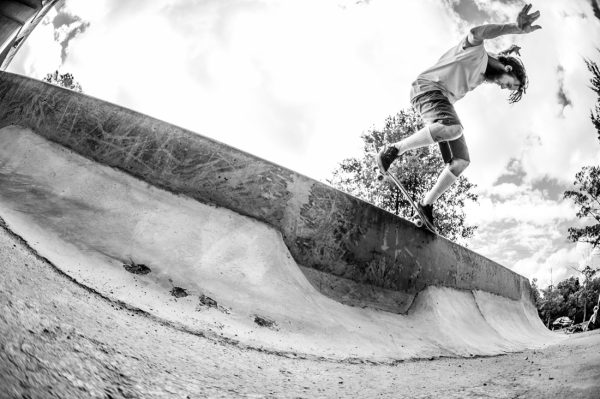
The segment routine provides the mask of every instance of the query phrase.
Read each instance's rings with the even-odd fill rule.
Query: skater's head
[[[494,56],[490,55],[488,58],[488,65],[485,72],[486,81],[497,84],[502,89],[506,89],[512,91],[508,99],[509,103],[513,103],[518,102],[526,91],[528,84],[528,78],[523,64],[518,58],[507,55],[502,55]]]

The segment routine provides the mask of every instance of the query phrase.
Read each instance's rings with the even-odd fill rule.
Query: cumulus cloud
[[[529,278],[538,278],[540,287],[544,287],[550,284],[550,269],[552,268],[556,281],[577,273],[571,268],[576,266],[581,269],[589,260],[591,249],[589,245],[572,243],[567,240],[569,228],[578,223],[573,219],[577,209],[570,201],[562,199],[562,192],[553,181],[547,182],[539,181],[534,184],[525,184],[503,183],[481,191],[479,204],[469,204],[466,211],[469,224],[480,226],[470,244],[470,248],[496,261]],[[600,262],[594,261],[600,268]]]
[[[558,85],[557,100],[561,108],[560,113],[561,116],[564,117],[565,107],[573,105],[567,94],[564,84],[564,69],[560,64],[557,68]]]
[[[582,275],[578,272],[589,266],[596,269],[600,268],[600,257],[598,252],[591,249],[588,245],[582,244],[578,244],[573,246],[560,248],[543,248],[529,256],[518,261],[514,266],[515,271],[529,277],[538,279],[538,286],[545,287],[551,284],[555,285],[559,282],[569,277],[574,276],[583,281]]]
[[[358,153],[361,147],[360,134],[375,124],[383,123],[385,117],[408,105],[410,83],[422,68],[435,61],[434,54],[442,52],[459,38],[455,19],[442,4],[413,1],[399,3],[391,0],[381,0],[368,3],[297,0],[283,2],[265,1],[215,1],[191,2],[179,0],[164,2],[143,2],[107,0],[93,2],[68,0],[63,11],[76,18],[86,29],[70,30],[63,53],[69,54],[61,66],[63,70],[73,73],[89,94],[121,104],[194,130],[317,178],[324,180],[341,159]],[[417,31],[446,40],[408,40]],[[428,15],[427,30],[419,28],[417,15]]]
[[[383,123],[386,117],[407,106],[410,83],[419,72],[434,63],[438,56],[458,41],[474,23],[511,21],[522,6],[521,1],[491,2],[468,0],[437,2],[379,0],[370,2],[298,0],[282,2],[258,0],[189,2],[181,0],[158,2],[68,0],[57,21],[62,20],[54,41],[40,31],[29,44],[37,50],[28,54],[26,73],[38,77],[57,68],[73,73],[89,93],[189,128],[325,181],[339,160],[359,154],[361,132]],[[467,170],[467,177],[480,186],[491,186],[503,173],[508,159],[522,159],[524,169],[533,179],[549,175],[564,181],[596,154],[590,149],[594,137],[587,116],[594,100],[582,56],[594,57],[593,37],[600,37],[596,19],[581,20],[580,15],[594,15],[590,4],[582,0],[567,3],[551,0],[540,4],[544,29],[529,35],[499,38],[485,45],[493,52],[514,42],[523,47],[523,57],[532,82],[528,93],[520,103],[509,107],[503,94],[495,86],[485,85],[456,105],[466,130],[473,166]],[[560,92],[569,94],[568,100],[579,105],[565,110],[561,121],[554,123],[560,107],[551,97]],[[555,71],[561,65],[562,82],[556,80]],[[540,138],[536,148],[528,140],[533,136]],[[46,45],[37,44],[44,36]]]

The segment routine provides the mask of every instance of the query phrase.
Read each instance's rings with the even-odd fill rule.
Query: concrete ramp
[[[411,224],[370,205],[287,170],[209,140],[180,133],[180,129],[135,113],[136,120],[144,120],[152,133],[138,131],[131,122],[133,112],[82,95],[14,75],[0,73],[0,216],[7,226],[64,273],[106,297],[121,302],[188,331],[207,336],[223,337],[235,344],[286,354],[342,360],[384,362],[442,356],[493,355],[546,345],[562,338],[546,330],[533,307],[527,280],[502,267],[448,241],[416,230]],[[162,132],[172,139],[175,130],[182,152],[153,141]],[[349,207],[356,213],[350,220],[364,222],[348,231],[334,218],[349,214]],[[174,190],[173,172],[198,184]],[[329,198],[329,218],[322,222],[323,198]],[[230,166],[242,162],[244,168],[226,167],[220,164],[227,156]],[[170,159],[168,169],[158,167],[157,159]],[[218,186],[208,178],[214,172],[222,182]],[[127,146],[129,159],[119,156]],[[240,158],[252,159],[254,175],[247,161]],[[372,253],[358,247],[362,242]]]

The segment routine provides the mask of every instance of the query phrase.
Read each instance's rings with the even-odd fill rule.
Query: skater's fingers
[[[519,29],[523,29],[524,26],[527,25],[528,17],[527,13],[530,8],[531,8],[530,5],[525,5],[522,10],[518,13],[517,18],[517,25]]]
[[[532,14],[528,16],[528,19],[530,23],[535,21],[536,20],[540,17],[540,13],[538,10],[537,12]]]
[[[530,4],[526,4],[519,13],[519,17],[520,16],[526,15],[528,11],[531,7],[531,5]]]

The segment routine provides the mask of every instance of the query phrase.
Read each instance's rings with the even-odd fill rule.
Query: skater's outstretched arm
[[[515,23],[503,24],[488,24],[472,28],[469,33],[468,38],[469,44],[473,46],[480,45],[484,40],[493,39],[500,36],[510,34],[520,34],[532,32],[542,28],[538,25],[532,25],[534,21],[538,19],[540,15],[540,11],[536,11],[530,14],[530,12],[532,5],[527,3],[519,13]]]

